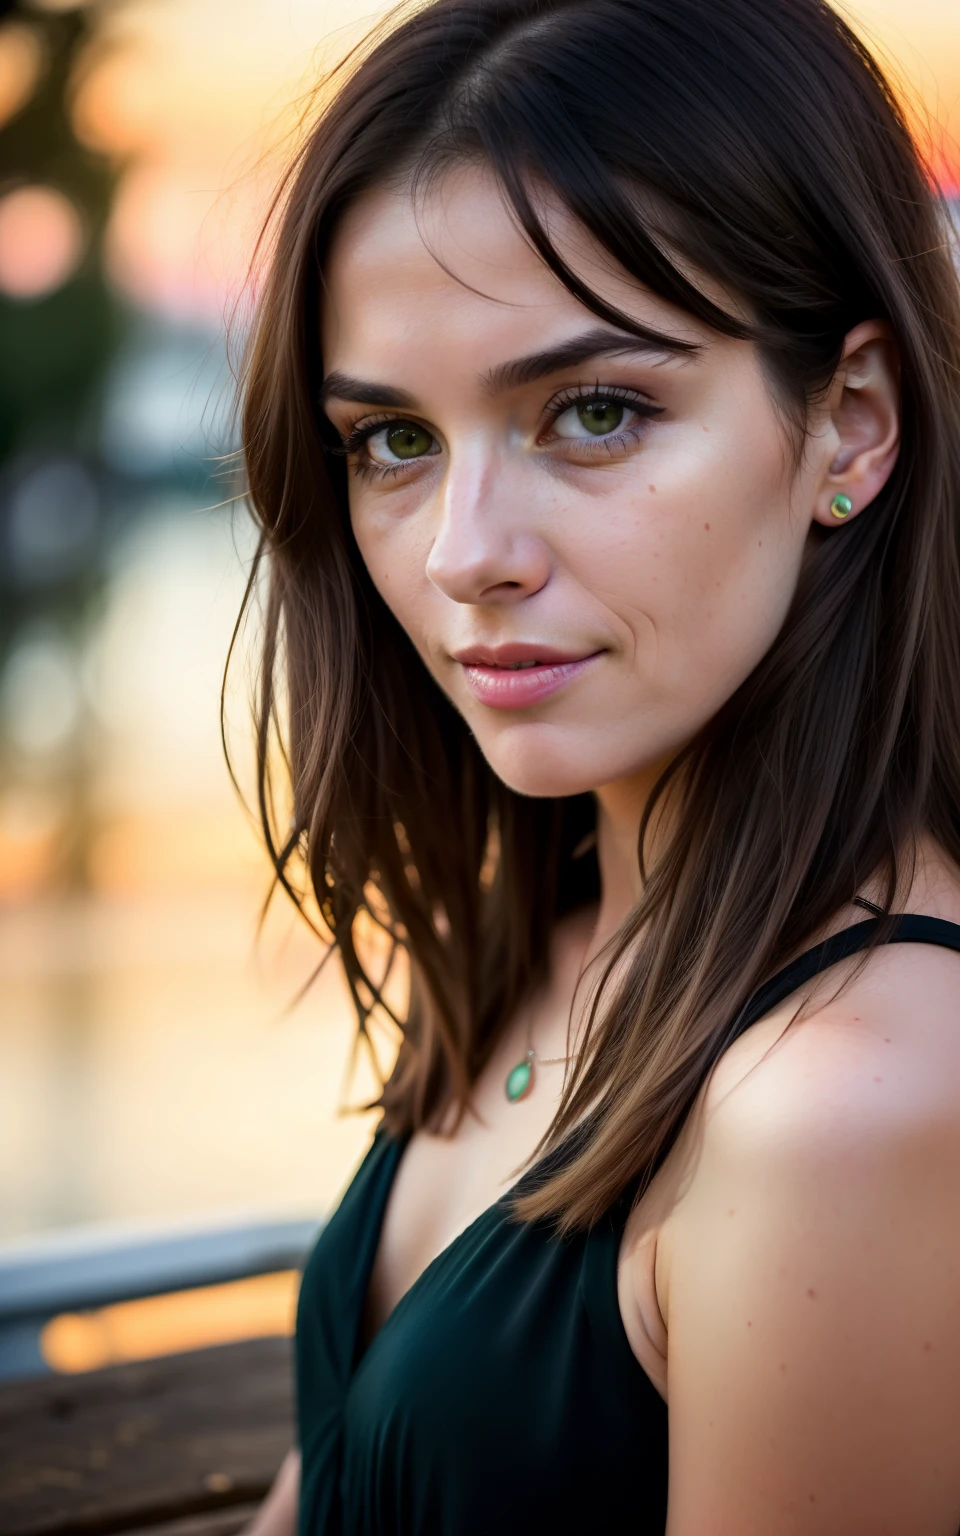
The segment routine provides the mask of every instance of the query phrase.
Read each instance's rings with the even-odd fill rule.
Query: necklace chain
[[[533,1021],[532,1013],[528,1007],[527,1018],[527,1048],[524,1057],[511,1068],[507,1075],[505,1083],[505,1092],[509,1102],[516,1102],[528,1096],[534,1085],[534,1064],[542,1065],[565,1064],[578,1059],[581,1054],[580,1050],[567,1055],[551,1058],[543,1058],[536,1051],[532,1043]],[[578,976],[578,982],[583,973],[583,964],[590,942],[589,937],[581,961]]]
[[[528,1057],[539,1065],[546,1065],[564,1063],[578,1059],[581,1053],[579,1051],[568,1055],[552,1058],[544,1058],[531,1047],[526,1053]]]

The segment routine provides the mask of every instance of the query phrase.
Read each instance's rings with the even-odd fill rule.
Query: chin
[[[564,798],[591,791],[614,778],[620,777],[624,770],[603,759],[585,742],[575,743],[566,732],[560,741],[544,741],[544,731],[527,727],[512,727],[493,741],[477,736],[480,748],[494,773],[515,793],[532,798]]]

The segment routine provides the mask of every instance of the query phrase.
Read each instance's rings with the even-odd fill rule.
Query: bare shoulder
[[[699,1112],[708,1152],[717,1154],[728,1136],[741,1137],[753,1125],[766,1128],[786,1150],[794,1133],[806,1141],[819,1132],[831,1144],[836,1136],[882,1129],[890,1116],[902,1126],[912,1113],[929,1129],[942,1116],[946,1128],[960,1115],[960,953],[929,944],[892,944],[836,967],[821,977],[806,997],[794,997],[734,1044],[721,1060],[703,1094]]]
[[[941,1116],[949,1128],[960,1113],[960,952],[934,942],[892,943],[835,966],[748,1031],[724,1055],[701,1094],[686,1140],[701,1142],[708,1156],[718,1153],[727,1135],[743,1135],[750,1124],[766,1122],[785,1146],[793,1129],[807,1142],[820,1124],[827,1141],[844,1134],[836,1112],[843,1105],[850,1128],[882,1127],[889,1114],[901,1124],[912,1111],[929,1130]],[[960,930],[960,873],[929,852],[920,868],[906,910],[952,922]],[[861,921],[864,913],[851,909],[850,921]]]
[[[866,1534],[946,1532],[960,1524],[960,954],[913,943],[878,950],[861,968],[836,969],[820,981],[797,1018],[797,998],[749,1032],[725,1055],[699,1099],[673,1172],[674,1202],[658,1231],[657,1290],[667,1332],[671,1483],[669,1536],[732,1531]]]

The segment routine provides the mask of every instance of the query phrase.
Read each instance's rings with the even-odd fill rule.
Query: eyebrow
[[[530,383],[601,356],[640,355],[662,359],[666,356],[686,357],[702,350],[702,343],[684,340],[639,326],[636,334],[595,327],[554,346],[499,365],[483,376],[482,383],[486,392],[494,394]],[[380,405],[388,408],[413,409],[418,402],[409,392],[381,382],[367,380],[335,370],[323,380],[319,397],[321,406],[331,399]]]
[[[414,408],[415,398],[407,392],[390,385],[362,379],[339,371],[333,371],[324,379],[319,392],[320,405],[333,398],[348,402],[359,402],[399,408]]]
[[[701,344],[639,327],[636,334],[614,331],[604,327],[594,327],[555,346],[497,366],[487,374],[484,381],[486,389],[491,393],[524,385],[546,377],[565,368],[579,365],[598,357],[630,354],[662,357],[687,355],[702,350]]]

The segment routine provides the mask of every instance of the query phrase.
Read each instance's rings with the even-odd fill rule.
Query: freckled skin
[[[595,292],[665,333],[702,344],[696,359],[603,357],[497,394],[482,377],[508,361],[563,342],[598,323],[543,266],[517,233],[488,174],[452,171],[416,213],[404,191],[369,192],[346,215],[330,251],[322,341],[325,369],[386,383],[412,397],[416,409],[391,415],[425,426],[438,450],[380,480],[350,472],[350,510],[355,536],[371,577],[438,682],[465,717],[496,773],[522,794],[565,795],[649,773],[694,735],[756,666],[782,625],[799,574],[825,444],[797,475],[754,347],[713,334],[611,268],[561,209],[550,213],[559,245]],[[537,705],[518,711],[493,711],[474,697],[452,652],[470,645],[536,641],[576,655],[602,652],[579,679]],[[542,437],[545,409],[557,390],[629,387],[663,412],[640,423],[626,448],[596,445],[589,461]],[[381,412],[374,402],[330,402],[327,415],[343,435]],[[704,279],[702,286],[730,307],[735,302]]]

